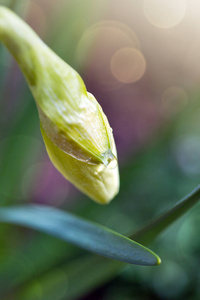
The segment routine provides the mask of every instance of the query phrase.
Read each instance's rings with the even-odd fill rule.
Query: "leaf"
[[[133,234],[130,236],[135,240],[136,240],[141,243],[145,244],[145,245],[150,243],[164,230],[183,215],[191,208],[200,200],[200,186],[199,184],[193,191],[180,201],[173,207],[161,215],[156,218],[155,218],[148,223],[143,227]]]
[[[0,222],[19,224],[34,229],[50,234],[56,237],[67,241],[100,255],[113,259],[133,264],[144,265],[156,265],[161,262],[160,258],[150,250],[139,244],[129,239],[128,238],[100,225],[86,221],[80,218],[54,208],[45,206],[35,205],[30,206],[19,206],[6,208],[2,208],[0,214]]]
[[[110,261],[104,259],[100,257],[95,259],[95,258],[91,256],[86,258],[83,265],[81,261],[77,264],[79,265],[78,270],[76,263],[72,269],[70,269],[68,263],[65,268],[69,284],[69,287],[67,291],[67,299],[72,300],[76,299],[84,295],[90,291],[90,292],[100,285],[109,280],[113,279],[124,266],[124,264],[118,262]],[[131,236],[134,239],[145,244],[153,242],[156,237],[165,229],[190,209],[194,205],[200,200],[200,186],[199,186],[194,190],[182,200],[178,202],[175,206],[164,213],[160,217],[156,218],[143,228]],[[87,275],[85,275],[85,266],[87,266]],[[76,281],[77,285],[72,284]],[[95,264],[95,268],[91,267]]]

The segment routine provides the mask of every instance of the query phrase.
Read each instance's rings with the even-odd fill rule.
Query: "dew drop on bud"
[[[114,154],[113,154],[111,150],[108,150],[102,154],[102,161],[105,166],[110,169],[114,169],[117,165],[117,159]]]

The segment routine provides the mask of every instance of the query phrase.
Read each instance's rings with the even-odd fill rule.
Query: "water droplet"
[[[117,166],[117,159],[114,154],[113,154],[111,150],[108,150],[102,154],[102,161],[104,165],[108,168],[113,169]]]

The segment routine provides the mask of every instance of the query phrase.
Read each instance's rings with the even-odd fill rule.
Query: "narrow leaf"
[[[2,208],[0,212],[0,222],[12,223],[26,226],[52,235],[56,237],[70,242],[83,248],[103,256],[128,263],[142,265],[156,265],[161,262],[159,257],[150,250],[139,244],[105,227],[84,220],[80,218],[54,208],[45,206],[34,205],[32,206],[20,206],[16,207]]]
[[[190,194],[180,201],[173,207],[159,217],[153,220],[140,230],[135,233],[130,237],[139,242],[146,244],[153,242],[156,237],[169,226],[187,212],[191,208],[200,200],[200,186],[199,186],[190,193]],[[92,257],[88,257],[87,262],[85,262],[88,267],[90,278],[98,278],[98,281],[85,281],[80,288],[78,285],[77,289],[73,284],[75,277],[77,282],[80,282],[85,275],[85,268],[77,271],[74,266],[74,273],[70,271],[68,275],[69,285],[68,296],[69,300],[73,300],[84,295],[98,286],[98,282],[104,283],[105,278],[105,274],[101,271],[104,270],[109,269],[108,280],[113,279],[118,273],[118,272],[124,265],[120,263],[116,264],[115,265],[113,261],[109,261],[109,268],[107,261],[101,258],[95,261],[95,269],[91,267],[92,261]]]
[[[173,207],[161,215],[147,223],[146,225],[130,236],[133,238],[133,239],[145,245],[150,243],[164,230],[183,215],[191,208],[200,200],[200,185],[193,190],[193,191],[180,201]]]

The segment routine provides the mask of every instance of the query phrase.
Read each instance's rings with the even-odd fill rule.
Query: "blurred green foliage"
[[[93,299],[97,300],[166,299],[184,299],[195,300],[200,298],[199,282],[200,248],[199,232],[200,228],[199,218],[200,206],[198,205],[172,226],[156,240],[152,247],[162,259],[162,264],[155,268],[132,266],[127,265],[121,270],[115,262],[98,257],[51,237],[25,229],[5,225],[0,227],[0,300],[30,300]],[[199,184],[200,166],[200,128],[199,124],[200,106],[198,89],[194,89],[190,94],[189,105],[167,121],[160,122],[159,128],[136,152],[130,154],[126,160],[121,152],[119,156],[121,164],[121,191],[109,206],[99,206],[77,192],[67,184],[66,198],[60,203],[56,196],[47,195],[49,202],[100,223],[124,234],[128,234],[156,215],[168,208]],[[0,205],[35,202],[32,190],[23,194],[23,178],[30,167],[48,160],[41,142],[38,117],[32,97],[18,68],[4,48],[0,44],[0,86],[1,90],[0,111]],[[45,14],[46,27],[41,36],[53,50],[84,75],[87,83],[87,60],[82,70],[74,54],[79,39],[88,25],[106,18],[104,14],[111,1],[58,1],[42,1]],[[0,3],[11,7],[23,17],[32,15],[34,3],[38,5],[38,1],[5,1]],[[98,92],[98,87],[93,86],[93,93]],[[38,23],[32,21],[33,28]],[[91,44],[91,49],[95,52],[95,47]],[[36,189],[35,180],[34,175],[33,185]],[[134,130],[130,124],[129,131]],[[113,119],[112,111],[108,112]],[[90,57],[86,56],[89,64]],[[123,132],[128,136],[130,132]],[[55,170],[55,177],[59,176]]]

